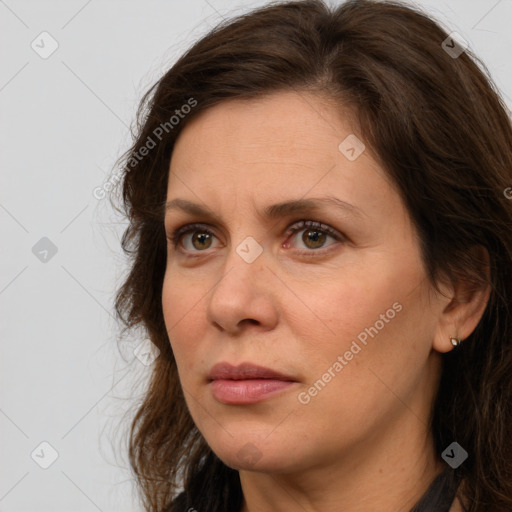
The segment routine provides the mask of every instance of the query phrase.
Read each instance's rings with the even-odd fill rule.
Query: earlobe
[[[490,297],[491,288],[490,283],[489,258],[487,250],[482,245],[474,248],[474,255],[481,258],[479,271],[482,278],[477,282],[473,279],[461,279],[452,287],[451,300],[443,309],[433,341],[433,348],[439,352],[444,353],[458,347],[470,336],[477,326],[483,315]]]

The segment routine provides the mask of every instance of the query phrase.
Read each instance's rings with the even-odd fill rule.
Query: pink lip
[[[220,402],[233,405],[238,404],[247,404],[259,402],[273,395],[290,387],[298,382],[291,377],[267,368],[247,363],[243,363],[238,366],[234,366],[228,363],[224,362],[215,365],[212,369],[209,375],[211,390],[214,397]]]
[[[256,403],[261,401],[275,394],[296,384],[295,382],[269,379],[233,380],[221,380],[213,380],[210,384],[213,396],[220,402],[231,405],[238,405]]]
[[[260,366],[249,363],[242,363],[238,366],[234,366],[226,362],[222,362],[214,365],[211,370],[208,376],[210,380],[226,379],[235,380],[260,379],[270,379],[288,381],[295,381],[294,378],[265,367]]]

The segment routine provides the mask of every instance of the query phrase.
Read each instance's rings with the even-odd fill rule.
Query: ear
[[[490,296],[490,268],[488,251],[482,246],[475,246],[471,252],[475,260],[479,262],[479,273],[482,277],[482,282],[477,283],[473,280],[462,278],[444,289],[450,299],[442,311],[434,337],[433,348],[439,352],[444,353],[448,352],[454,348],[450,340],[451,336],[464,341],[474,331],[482,317]]]

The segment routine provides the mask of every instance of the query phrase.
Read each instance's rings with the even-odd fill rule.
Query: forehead
[[[340,143],[347,150],[346,140],[355,138],[354,114],[332,100],[305,92],[284,91],[250,99],[230,99],[207,109],[190,120],[177,139],[171,161],[171,170],[186,169],[197,173],[199,169],[214,173],[221,172],[224,177],[231,172],[238,174],[241,170],[268,168],[277,178],[284,169],[297,172],[308,167],[320,167],[328,169],[340,156]],[[363,159],[373,167],[378,167],[371,148],[365,145]],[[358,162],[352,161],[351,167],[358,168]]]
[[[257,201],[265,197],[265,203],[333,193],[346,202],[357,205],[357,201],[374,202],[376,206],[396,198],[389,189],[389,178],[373,157],[373,153],[354,132],[352,116],[343,117],[343,108],[336,109],[334,102],[308,93],[281,92],[259,98],[225,101],[200,113],[187,124],[176,141],[171,161],[167,197],[173,199],[177,197],[185,198],[195,202],[216,203],[216,208],[229,197],[231,202]],[[347,158],[346,147],[355,140],[361,141],[360,154],[354,159]]]
[[[262,144],[275,156],[283,155],[289,158],[299,154],[301,147],[307,147],[309,151],[317,149],[319,153],[331,152],[335,154],[338,150],[338,144],[348,135],[353,132],[351,115],[340,106],[336,108],[334,102],[309,93],[281,92],[252,99],[232,99],[225,101],[198,114],[184,129],[178,138],[174,153],[179,153],[180,146],[190,146],[195,141],[194,156],[200,156],[205,149],[211,152],[211,146],[215,145],[217,155],[227,154],[238,157],[242,160],[257,157],[265,157],[260,152]]]

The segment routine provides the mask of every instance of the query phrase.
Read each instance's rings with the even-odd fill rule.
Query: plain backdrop
[[[126,269],[119,239],[126,224],[111,209],[107,199],[95,197],[94,190],[108,182],[114,162],[130,144],[129,127],[142,94],[190,44],[222,20],[267,3],[263,1],[214,0],[66,0],[0,0],[0,170],[1,174],[0,197],[0,512],[140,511],[126,454],[127,411],[141,400],[144,382],[151,368],[134,355],[134,349],[144,341],[140,333],[118,347],[118,328],[112,314],[115,291]],[[464,38],[486,64],[510,108],[512,93],[512,0],[431,0],[414,2]]]

